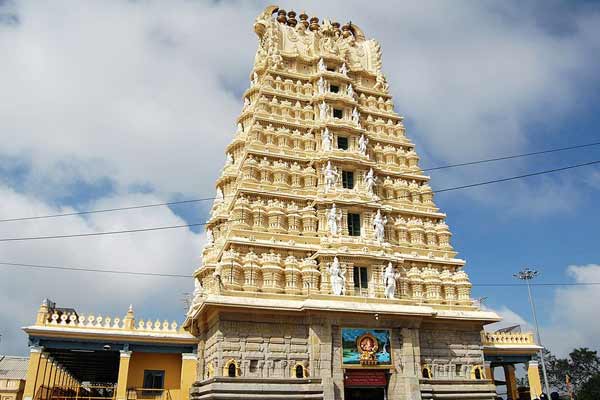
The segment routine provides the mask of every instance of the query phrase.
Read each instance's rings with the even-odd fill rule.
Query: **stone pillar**
[[[127,397],[127,388],[128,372],[131,355],[132,351],[125,351],[123,349],[120,353],[120,358],[118,374],[116,400],[125,400]]]
[[[519,398],[514,365],[510,364],[508,365],[504,365],[505,378],[506,382],[507,390],[507,396],[513,400],[517,400]]]
[[[49,360],[49,354],[44,352],[41,356],[42,360],[41,359],[40,371],[37,384],[36,385],[36,392],[40,387],[44,386],[48,387],[49,373],[51,366]]]
[[[419,332],[418,328],[401,328],[402,344],[402,353],[401,368],[403,373],[399,375],[395,375],[397,381],[396,385],[398,388],[397,393],[403,393],[403,396],[397,395],[390,390],[387,397],[391,400],[421,400],[421,395],[419,383],[420,371],[420,347]]]
[[[24,400],[32,400],[36,392],[36,388],[40,386],[38,380],[38,376],[42,362],[42,354],[43,348],[39,346],[32,346],[30,349],[30,354],[23,397]]]
[[[197,369],[198,359],[197,354],[193,353],[183,353],[182,356],[181,379],[180,387],[181,393],[181,400],[189,400],[190,394],[191,385],[195,382],[197,375]]]
[[[485,361],[484,364],[485,378],[493,381],[494,383],[494,369],[491,365],[491,362],[489,361]]]
[[[527,365],[527,370],[530,393],[532,399],[539,397],[542,392],[542,387],[539,373],[538,362],[533,360],[530,360]]]

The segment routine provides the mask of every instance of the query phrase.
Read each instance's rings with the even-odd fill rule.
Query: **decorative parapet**
[[[485,346],[510,345],[536,345],[533,333],[529,332],[525,333],[509,332],[490,332],[482,331],[481,336],[482,344]]]
[[[176,321],[171,322],[147,319],[148,320],[141,319],[136,323],[132,305],[129,308],[127,313],[124,318],[89,314],[78,314],[74,309],[65,309],[55,308],[54,304],[45,300],[38,311],[36,322],[36,326],[58,327],[63,328],[116,330],[124,331],[137,332],[176,333],[181,332]]]

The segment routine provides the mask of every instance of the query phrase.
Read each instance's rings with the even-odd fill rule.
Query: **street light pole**
[[[539,352],[541,362],[545,388],[548,395],[550,392],[548,382],[546,369],[544,357],[543,352],[543,346],[541,340],[537,318],[535,305],[532,294],[530,285],[530,281],[538,275],[540,271],[528,269],[527,267],[512,276],[525,281],[527,286],[530,305],[531,307],[534,320],[538,345],[542,347]]]

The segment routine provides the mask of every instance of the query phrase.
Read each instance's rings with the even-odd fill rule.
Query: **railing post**
[[[181,400],[189,400],[191,385],[196,381],[197,377],[197,370],[198,358],[196,353],[182,353],[181,381],[180,382],[180,393]]]
[[[35,390],[39,383],[37,382],[41,359],[43,348],[39,346],[32,346],[30,349],[30,356],[29,360],[25,386],[23,396],[23,400],[32,400],[35,394]]]
[[[127,397],[127,385],[129,364],[131,356],[131,351],[125,351],[121,350],[120,353],[120,359],[118,375],[118,379],[116,391],[116,400],[125,400]]]

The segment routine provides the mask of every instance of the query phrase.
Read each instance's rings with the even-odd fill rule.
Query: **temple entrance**
[[[345,385],[344,394],[345,400],[386,400],[387,377],[385,371],[373,369],[350,369],[345,371],[344,387]]]
[[[345,400],[385,400],[385,388],[381,387],[373,388],[345,388]]]

